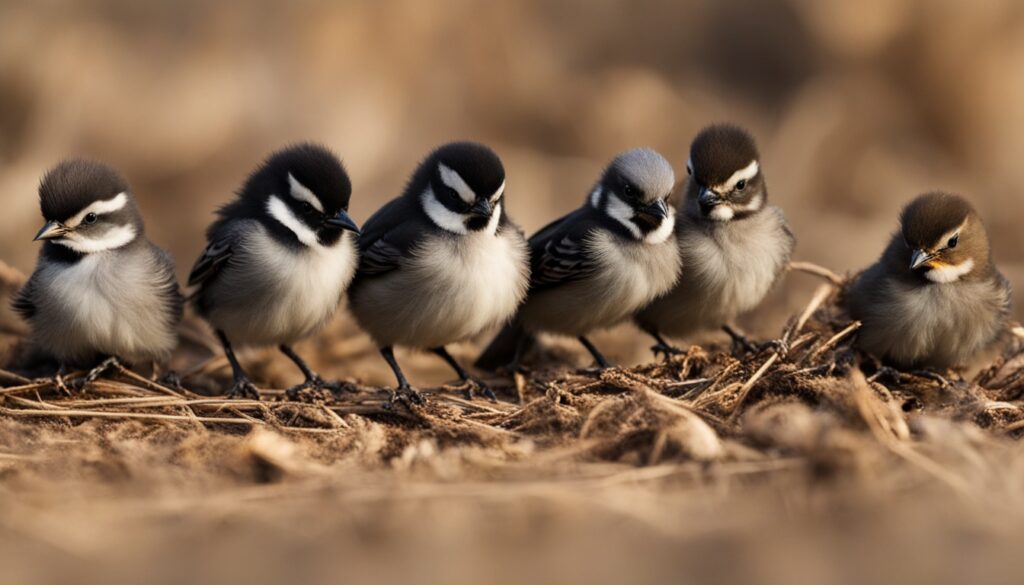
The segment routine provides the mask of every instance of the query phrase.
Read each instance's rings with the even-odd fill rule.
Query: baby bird
[[[692,142],[684,197],[681,202],[675,237],[682,258],[683,270],[678,282],[672,289],[649,304],[636,314],[635,322],[658,341],[653,349],[657,353],[675,353],[679,351],[668,343],[663,336],[683,337],[699,331],[722,327],[736,342],[749,343],[729,327],[730,321],[759,305],[785,270],[795,245],[795,240],[780,209],[767,204],[768,193],[755,142],[743,128],[719,123],[704,129]]]
[[[676,215],[666,201],[675,183],[672,167],[659,153],[643,147],[621,153],[606,168],[582,207],[548,225],[530,238],[531,273],[529,293],[514,322],[500,332],[476,362],[479,367],[492,370],[505,366],[518,368],[520,358],[533,342],[537,333],[548,332],[576,337],[603,370],[611,364],[586,337],[590,332],[618,324],[673,286],[680,272],[680,259],[673,233]]]
[[[259,394],[234,355],[233,346],[275,345],[304,373],[304,382],[288,390],[289,398],[295,398],[302,389],[338,389],[320,378],[290,346],[320,330],[333,316],[355,272],[357,261],[355,237],[359,229],[347,213],[351,190],[350,179],[338,158],[323,146],[307,143],[286,148],[270,155],[246,180],[236,199],[219,210],[217,219],[207,231],[208,244],[190,273],[189,285],[196,288],[191,298],[199,314],[211,324],[223,346],[233,371],[234,384],[228,395],[259,398]]]
[[[978,352],[993,343],[1006,325],[1011,299],[1010,285],[994,266],[985,227],[979,216],[965,199],[953,194],[934,192],[921,195],[904,208],[901,215],[901,228],[891,239],[880,259],[858,276],[848,291],[847,300],[851,315],[862,322],[857,342],[860,348],[880,359],[901,368],[948,368],[963,364]]]
[[[468,397],[476,386],[493,400],[493,391],[470,375],[447,351],[445,345],[470,338],[511,319],[526,293],[529,266],[526,242],[519,228],[510,221],[505,208],[505,170],[499,157],[488,147],[472,142],[456,142],[439,147],[419,165],[401,196],[388,203],[367,221],[359,241],[360,266],[350,292],[350,308],[358,323],[370,334],[396,376],[398,386],[391,398],[421,402],[422,398],[410,385],[392,353],[395,345],[427,349],[444,359],[466,385]]]
[[[168,254],[145,238],[143,220],[127,181],[113,167],[87,160],[65,160],[46,173],[39,188],[40,207],[46,223],[34,238],[44,242],[35,271],[14,301],[14,308],[30,323],[32,344],[58,359],[62,374],[68,366],[90,366],[105,360],[78,383],[92,381],[120,358],[128,362],[166,362],[177,343],[176,328],[182,317],[183,300],[174,275],[174,263]]]

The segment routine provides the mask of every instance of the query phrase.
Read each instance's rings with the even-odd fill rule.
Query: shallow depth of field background
[[[580,204],[605,163],[622,149],[648,145],[664,153],[683,177],[690,139],[707,123],[729,120],[747,127],[759,140],[771,201],[783,207],[799,240],[796,256],[844,272],[862,268],[880,254],[902,204],[920,192],[940,188],[966,194],[987,219],[998,265],[1020,291],[1024,286],[1024,3],[1014,1],[890,0],[685,0],[657,3],[575,0],[559,2],[521,1],[246,2],[243,6],[200,1],[138,2],[133,0],[0,2],[0,260],[30,272],[38,246],[30,240],[41,224],[35,190],[42,173],[63,156],[82,155],[107,161],[126,173],[143,208],[149,237],[174,253],[182,280],[204,244],[204,227],[257,161],[281,144],[306,139],[324,142],[341,155],[353,179],[352,215],[359,223],[401,190],[409,173],[430,148],[453,139],[474,139],[493,146],[506,163],[508,211],[529,233]],[[744,326],[763,336],[774,335],[787,316],[805,304],[814,279],[794,274]],[[721,526],[689,505],[673,526],[698,521],[686,558],[705,564],[709,580],[730,561],[702,554]],[[329,374],[391,384],[391,376],[366,342],[359,362],[320,364]],[[646,341],[626,325],[596,338],[620,362],[650,359]],[[404,354],[414,381],[438,383],[451,376],[435,359]],[[566,508],[553,515],[541,507],[535,514],[589,525]],[[425,518],[415,536],[429,543],[431,523]],[[595,530],[616,530],[615,520],[594,522]],[[677,551],[657,549],[671,567]],[[282,383],[298,381],[285,363]],[[773,530],[774,522],[757,519],[756,529]],[[354,528],[373,534],[372,518]],[[282,514],[273,519],[284,527],[293,521]],[[594,551],[572,549],[583,560]],[[455,512],[439,506],[448,523]],[[550,528],[553,542],[565,529]],[[471,357],[471,345],[456,354]]]

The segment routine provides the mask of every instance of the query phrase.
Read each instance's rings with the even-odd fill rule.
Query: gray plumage
[[[945,368],[963,364],[994,342],[1005,327],[1010,308],[1011,288],[992,262],[986,231],[980,218],[964,199],[950,194],[930,193],[920,197],[906,207],[901,217],[901,228],[891,239],[881,258],[857,277],[847,293],[847,302],[852,316],[863,323],[858,335],[858,347],[895,366]]]
[[[350,292],[350,311],[378,345],[397,377],[399,393],[419,398],[405,378],[391,350],[394,345],[431,350],[447,361],[463,381],[472,382],[494,396],[483,384],[475,380],[446,352],[445,345],[467,339],[510,320],[526,294],[529,267],[527,247],[521,231],[508,217],[504,204],[505,172],[499,157],[484,145],[458,141],[438,148],[419,165],[402,195],[387,204],[367,221],[359,240],[360,266]]]
[[[31,342],[65,365],[89,365],[103,357],[115,357],[131,362],[166,361],[177,344],[176,328],[182,313],[182,299],[174,274],[174,265],[170,255],[145,239],[142,220],[127,182],[112,168],[91,161],[73,160],[60,163],[45,176],[40,187],[41,208],[48,223],[36,238],[45,240],[36,269],[16,299],[15,308],[31,323]]]
[[[233,369],[234,385],[228,395],[260,397],[232,351],[234,345],[249,346],[276,345],[303,373],[306,381],[288,390],[292,399],[304,388],[341,388],[338,384],[327,383],[297,355],[290,345],[320,330],[335,313],[356,270],[357,256],[354,233],[359,229],[347,213],[352,184],[342,164],[330,150],[317,144],[301,143],[274,152],[251,173],[235,199],[218,211],[218,218],[207,231],[208,244],[190,272],[189,285],[195,287],[192,299],[197,311],[214,327]]]
[[[742,129],[729,125],[715,125],[704,130],[694,139],[688,164],[689,173],[676,230],[676,237],[683,266],[677,285],[637,313],[635,319],[640,327],[655,336],[684,337],[706,329],[718,328],[728,324],[740,315],[758,306],[785,270],[796,243],[780,208],[767,205],[767,187],[758,159],[759,155],[752,138]]]
[[[513,324],[500,333],[476,361],[479,368],[494,369],[513,363],[539,333],[548,332],[578,337],[602,368],[608,363],[585,337],[594,331],[621,323],[652,300],[672,287],[679,275],[680,259],[673,236],[675,214],[665,203],[674,185],[674,174],[669,163],[658,153],[649,149],[634,149],[620,154],[609,164],[582,207],[547,226],[530,238],[531,274],[529,293]]]

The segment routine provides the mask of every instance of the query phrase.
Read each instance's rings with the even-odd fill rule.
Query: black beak
[[[67,233],[67,229],[60,223],[55,221],[49,221],[39,231],[34,238],[33,241],[56,239],[62,237]]]
[[[480,199],[473,205],[469,211],[469,215],[480,218],[490,218],[493,211],[493,207],[488,199]]]
[[[698,203],[705,208],[711,208],[721,203],[722,201],[718,194],[707,188],[701,188],[698,198]]]
[[[929,254],[923,250],[919,249],[915,249],[912,254],[910,266],[911,270],[915,270],[934,258],[934,254]]]
[[[638,214],[650,220],[653,224],[658,225],[666,218],[668,217],[669,212],[667,204],[664,200],[659,200],[654,203],[639,210],[638,209]]]
[[[328,228],[352,231],[356,234],[360,234],[360,230],[358,226],[347,213],[345,210],[340,210],[336,216],[325,220],[324,225]]]

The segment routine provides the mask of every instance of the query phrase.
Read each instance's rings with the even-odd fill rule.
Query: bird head
[[[983,224],[971,205],[962,197],[947,193],[933,192],[919,196],[904,208],[901,215],[901,235],[906,246],[904,260],[908,270],[915,272],[934,282],[945,283],[957,281],[983,268],[990,260],[990,250],[987,235]]]
[[[249,176],[241,191],[241,199],[254,205],[263,217],[287,228],[302,243],[308,246],[321,245],[334,245],[345,231],[359,232],[359,228],[347,213],[352,189],[350,180],[340,160],[328,148],[312,143],[300,143],[274,152]]]
[[[675,222],[674,211],[667,202],[675,184],[674,171],[666,159],[656,151],[648,148],[637,148],[620,153],[608,166],[590,196],[590,204],[624,226],[634,238],[650,243],[661,243],[672,233]]]
[[[699,133],[692,143],[687,169],[689,176],[686,189],[686,203],[691,211],[698,216],[722,222],[745,217],[760,211],[766,203],[767,192],[759,161],[759,154],[753,139],[747,132],[740,128],[729,124],[716,124],[706,128]]]
[[[437,148],[420,164],[406,189],[407,196],[415,197],[426,214],[436,226],[453,233],[466,234],[476,232],[495,233],[502,214],[502,204],[505,187],[505,172],[502,162],[495,152],[484,145],[472,142],[453,142]]]
[[[119,248],[131,243],[143,234],[143,222],[127,182],[116,170],[102,163],[79,159],[61,161],[44,175],[39,188],[40,206],[45,223],[36,235],[34,240],[45,240],[64,246],[80,254],[90,254]]]

